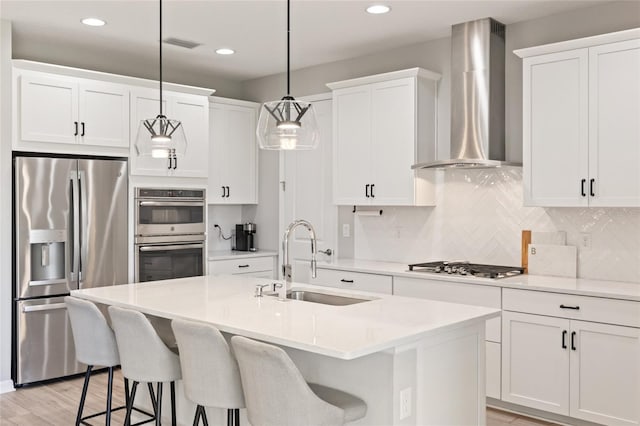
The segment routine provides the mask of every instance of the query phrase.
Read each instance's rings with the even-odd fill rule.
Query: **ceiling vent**
[[[189,49],[192,49],[201,45],[201,43],[198,43],[186,40],[179,39],[177,38],[170,37],[163,40],[164,43],[167,44],[176,46]]]

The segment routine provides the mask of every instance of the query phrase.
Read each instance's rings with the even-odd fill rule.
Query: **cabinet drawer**
[[[310,283],[312,284],[333,287],[381,293],[392,294],[392,276],[363,273],[317,268],[317,278],[310,278]]]
[[[497,287],[461,283],[417,278],[394,277],[394,295],[409,297],[414,297],[447,302],[465,304],[495,308],[501,309],[501,289]],[[486,341],[501,342],[501,319],[498,317],[486,321]]]
[[[505,288],[503,292],[503,310],[505,310],[589,321],[636,327],[640,327],[640,302],[584,296],[524,290],[511,289]]]
[[[209,275],[230,274],[238,274],[263,271],[273,271],[274,261],[273,256],[266,256],[268,257],[244,258],[243,259],[221,260],[209,261]]]

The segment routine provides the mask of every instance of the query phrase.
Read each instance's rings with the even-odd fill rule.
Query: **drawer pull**
[[[570,306],[562,304],[560,306],[561,309],[567,309],[578,310],[581,308],[578,306]]]
[[[340,281],[344,283],[352,283],[350,284],[354,283],[354,280],[341,279]]]
[[[574,330],[571,334],[571,348],[574,352],[576,350],[575,343],[575,339],[576,333]]]
[[[238,268],[246,268],[250,266],[249,264],[246,264],[242,265],[238,265]]]
[[[566,340],[567,330],[563,330],[562,335],[562,349],[566,349],[567,348],[566,344]]]

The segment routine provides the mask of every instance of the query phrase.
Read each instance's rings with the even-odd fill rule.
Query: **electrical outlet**
[[[400,420],[410,417],[412,414],[412,408],[411,404],[412,396],[412,388],[404,388],[400,393],[400,412],[399,414]]]
[[[585,249],[590,249],[591,247],[591,233],[585,232],[584,232],[580,234],[580,246]]]
[[[346,238],[350,237],[350,225],[348,224],[343,224],[342,229],[342,236]]]

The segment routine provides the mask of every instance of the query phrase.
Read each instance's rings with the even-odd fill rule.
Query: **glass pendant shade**
[[[154,158],[167,158],[171,155],[185,155],[187,146],[184,130],[180,121],[166,118],[165,116],[159,115],[157,117],[140,121],[135,145],[136,151],[138,156],[150,156]]]
[[[268,150],[308,150],[317,148],[319,138],[319,131],[314,108],[312,104],[308,102],[296,100],[288,95],[281,100],[264,103],[261,109],[256,132],[260,148]]]

